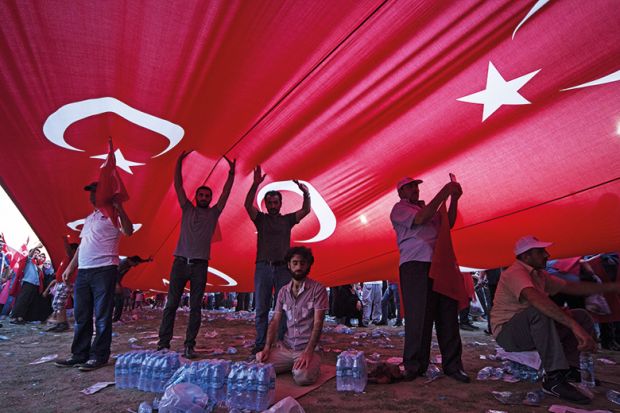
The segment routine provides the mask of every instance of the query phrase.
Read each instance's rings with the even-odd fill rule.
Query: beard
[[[297,281],[301,281],[306,278],[309,273],[309,268],[308,270],[301,272],[292,272],[291,270],[291,277]]]
[[[209,208],[209,202],[203,201],[199,202],[197,202],[197,207],[202,208]]]

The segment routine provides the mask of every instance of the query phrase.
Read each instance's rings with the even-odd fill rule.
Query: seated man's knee
[[[300,386],[306,386],[314,384],[318,379],[319,371],[313,371],[310,369],[304,369],[302,370],[293,370],[293,377],[296,384]]]

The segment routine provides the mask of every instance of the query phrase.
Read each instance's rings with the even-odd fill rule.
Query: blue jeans
[[[400,303],[399,289],[399,285],[395,283],[389,283],[388,287],[383,295],[381,302],[382,312],[382,316],[381,321],[387,322],[388,318],[389,310],[389,302],[393,299],[395,304],[397,324],[398,323],[402,322]]]
[[[84,360],[92,359],[102,362],[108,362],[112,337],[112,315],[115,284],[118,274],[118,267],[114,265],[97,268],[79,269],[74,288],[74,311],[75,323],[74,336],[71,351],[75,359]],[[96,337],[91,342],[93,331],[93,311],[95,318]]]
[[[273,297],[272,292],[275,288],[275,295],[276,299],[281,288],[291,281],[291,275],[288,269],[285,265],[273,266],[265,262],[257,262],[254,276],[255,298],[256,315],[255,319],[256,329],[256,340],[255,345],[257,349],[261,349],[265,346],[268,326],[268,316]],[[283,313],[282,321],[278,330],[278,340],[283,337],[286,327],[286,318]]]

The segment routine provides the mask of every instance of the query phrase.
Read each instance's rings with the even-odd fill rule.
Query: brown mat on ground
[[[278,375],[276,379],[276,389],[275,393],[274,404],[287,397],[290,396],[297,399],[318,388],[328,381],[336,376],[336,366],[328,365],[323,364],[321,367],[321,373],[317,381],[313,385],[305,386],[299,386],[293,381],[293,377],[290,373]]]

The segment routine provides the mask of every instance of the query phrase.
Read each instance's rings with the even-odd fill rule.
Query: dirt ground
[[[1,320],[0,337],[0,412],[119,412],[136,411],[140,402],[153,399],[155,394],[132,390],[120,390],[112,386],[90,396],[79,392],[97,382],[114,381],[113,360],[104,368],[91,372],[58,368],[51,362],[34,365],[28,364],[44,356],[57,353],[59,358],[68,357],[72,336],[72,331],[61,333],[45,333],[43,325],[33,324],[18,326],[9,324],[7,320]],[[483,323],[478,323],[480,330],[472,332],[462,331],[464,366],[473,379],[472,384],[463,384],[444,377],[429,383],[419,378],[412,382],[386,385],[369,385],[364,393],[358,394],[336,392],[335,378],[298,400],[306,412],[361,412],[365,413],[398,411],[409,412],[485,412],[495,410],[513,413],[546,412],[552,404],[567,404],[547,395],[539,407],[520,405],[502,405],[493,398],[492,391],[526,392],[539,389],[540,383],[509,383],[501,381],[476,381],[476,373],[484,366],[500,366],[500,362],[484,360],[479,356],[496,353],[494,340],[483,333]],[[254,323],[251,314],[205,311],[197,348],[205,358],[228,358],[235,361],[248,359],[254,336]],[[335,365],[338,350],[352,348],[365,351],[366,355],[385,361],[391,357],[402,357],[403,337],[399,336],[402,327],[381,327],[388,337],[371,338],[371,333],[379,328],[356,328],[352,335],[333,332],[335,323],[328,321],[321,342],[324,351],[323,362]],[[137,348],[155,349],[161,310],[148,309],[130,314],[120,323],[115,323],[112,350],[113,356]],[[595,365],[597,377],[605,382],[595,389],[593,403],[586,408],[620,412],[620,406],[612,404],[604,397],[607,389],[620,390],[620,364],[606,365],[598,361]],[[173,350],[181,351],[189,313],[179,311],[175,328],[175,339],[172,343]],[[594,356],[620,362],[620,353],[601,351]],[[214,351],[225,350],[232,346],[238,350],[238,354],[210,356]],[[360,338],[359,333],[368,333],[368,337]],[[434,345],[433,356],[440,353]],[[226,412],[222,407],[218,412]]]

